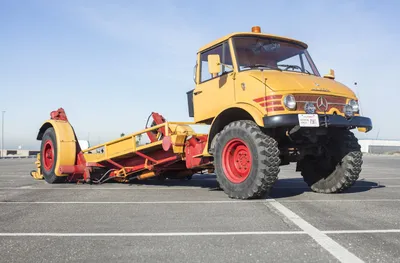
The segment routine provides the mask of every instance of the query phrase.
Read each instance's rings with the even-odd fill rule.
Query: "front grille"
[[[313,103],[316,108],[317,113],[318,112],[323,112],[317,106],[317,101],[319,97],[325,98],[328,104],[327,107],[326,111],[329,111],[334,108],[341,112],[343,111],[343,108],[346,103],[346,99],[345,97],[341,97],[328,95],[320,95],[300,94],[294,94],[295,99],[297,103],[297,109],[300,110],[304,110],[305,102],[309,102]]]

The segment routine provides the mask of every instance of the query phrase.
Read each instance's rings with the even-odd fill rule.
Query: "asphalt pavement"
[[[0,160],[0,262],[400,262],[400,156],[364,156],[363,172],[354,187],[344,193],[331,195],[314,193],[310,191],[293,165],[281,167],[280,177],[268,199],[247,201],[230,199],[217,187],[214,175],[195,175],[192,180],[159,182],[154,180],[135,184],[106,183],[101,185],[48,184],[44,181],[34,180],[28,172],[34,168],[34,159]]]

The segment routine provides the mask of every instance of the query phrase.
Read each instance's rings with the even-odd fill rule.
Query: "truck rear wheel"
[[[243,199],[247,199],[258,198],[266,196],[276,181],[280,170],[279,166],[280,162],[278,145],[275,139],[266,135],[254,122],[246,120],[242,120],[233,122],[226,126],[219,134],[215,144],[214,160],[215,172],[219,185],[230,198]]]
[[[55,172],[57,160],[58,147],[57,146],[56,134],[53,128],[48,128],[45,132],[42,139],[41,146],[41,154],[40,158],[41,166],[41,170],[44,178],[46,182],[51,184],[64,182],[67,178],[66,176],[60,177],[56,176]]]
[[[326,155],[316,157],[308,156],[301,161],[302,173],[304,180],[311,188],[314,192],[323,193],[339,193],[349,188],[358,180],[362,164],[362,153],[357,139],[351,131],[345,130],[341,130],[336,133],[326,147]]]

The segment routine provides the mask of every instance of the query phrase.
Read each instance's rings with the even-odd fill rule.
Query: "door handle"
[[[198,91],[194,92],[194,95],[197,95],[203,92],[204,91]]]

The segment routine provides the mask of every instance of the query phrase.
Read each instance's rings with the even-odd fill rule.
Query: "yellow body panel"
[[[176,135],[171,135],[171,141],[174,154],[175,153],[184,153],[184,147],[187,136],[186,135],[182,135],[174,134]]]
[[[248,71],[237,74],[236,83],[234,89],[235,99],[235,103],[239,105],[247,105],[245,106],[240,106],[244,109],[253,111],[253,112],[249,112],[253,117],[257,116],[258,120],[254,119],[258,125],[263,126],[262,118],[265,114],[265,108],[261,107],[259,103],[254,102],[254,99],[272,94],[271,91],[267,90],[266,86],[262,80],[253,77],[253,72]],[[258,112],[254,112],[255,110]]]
[[[193,129],[193,128],[187,125],[183,122],[180,123],[178,122],[171,123],[171,121],[168,126],[171,131],[172,134],[180,134],[191,135],[195,135],[196,133]],[[195,124],[192,122],[188,123],[191,124]]]
[[[220,109],[225,108],[231,105],[235,102],[234,94],[232,88],[234,85],[234,81],[231,73],[221,78],[212,79],[202,84],[199,88],[195,89],[195,92],[202,92],[194,96],[194,103],[196,106],[194,110],[194,120],[197,122],[202,122],[214,117],[216,112],[220,111]]]
[[[296,93],[319,94],[324,95],[331,95],[342,96],[355,99],[356,97],[353,91],[346,86],[334,80],[330,79],[302,73],[288,72],[283,72],[275,70],[266,70],[262,72],[258,71],[245,71],[238,74],[238,79],[241,78],[244,82],[248,81],[252,78],[256,79],[261,84],[265,85],[267,93],[277,93],[281,94]]]
[[[86,161],[90,163],[91,162],[97,162],[97,160],[104,160],[106,155],[103,153],[93,153],[83,152],[84,156]]]
[[[256,124],[257,124],[260,126],[264,125],[263,124],[263,119],[264,113],[257,107],[255,107],[256,105],[249,104],[245,102],[239,102],[227,108],[239,108],[244,110],[251,115]],[[223,111],[226,110],[225,108]]]
[[[58,149],[56,155],[57,153],[57,160],[55,168],[55,174],[58,176],[68,176],[59,172],[59,167],[62,165],[74,165],[75,163],[77,151],[76,146],[77,142],[75,138],[75,134],[69,122],[65,121],[57,120],[47,120],[42,126],[49,124],[54,128],[56,135],[57,145]]]

